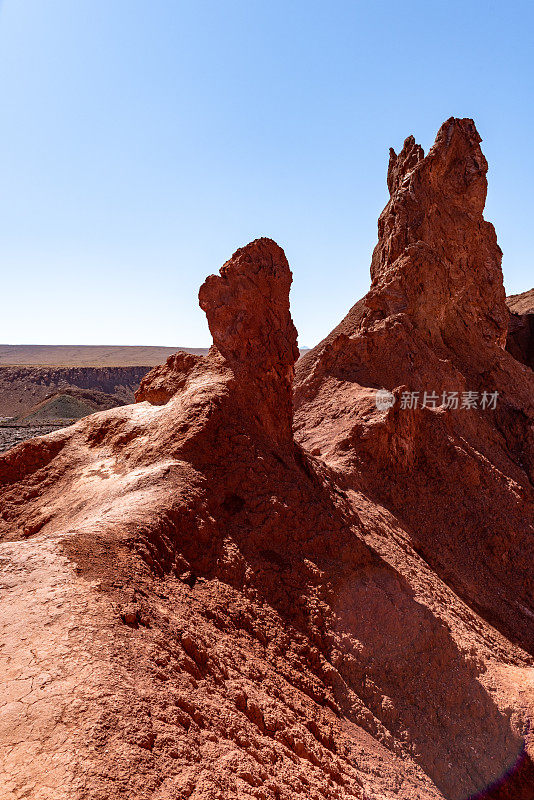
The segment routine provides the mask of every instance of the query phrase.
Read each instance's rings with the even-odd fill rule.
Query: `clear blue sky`
[[[529,2],[325,0],[5,0],[0,5],[0,268],[1,272],[0,343],[209,345],[211,339],[196,297],[200,283],[242,245],[259,236],[271,236],[284,247],[293,270],[292,309],[302,345],[316,344],[368,289],[370,255],[376,240],[376,220],[387,199],[386,174],[389,145],[398,150],[410,132],[427,150],[442,122],[451,115],[474,117],[490,164],[487,218],[496,224],[508,292],[515,293],[533,287],[533,48],[534,6]]]

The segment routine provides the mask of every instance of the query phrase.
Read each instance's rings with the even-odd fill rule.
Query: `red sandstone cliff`
[[[21,445],[0,457],[0,525],[4,595],[0,609],[4,694],[0,776],[6,797],[57,800],[285,799],[463,800],[481,793],[494,800],[532,800],[534,775],[531,759],[534,704],[532,561],[532,373],[503,349],[507,320],[496,235],[482,217],[486,166],[472,121],[449,120],[426,159],[411,139],[389,168],[391,200],[381,218],[370,296],[358,304],[328,340],[298,362],[295,399],[297,444],[292,433],[292,381],[298,350],[288,302],[291,274],[282,249],[263,238],[238,251],[199,291],[215,343],[206,358],[178,354],[143,378],[136,404],[93,415],[68,429]],[[378,410],[374,398],[379,387],[401,394],[403,388],[497,388],[501,398],[495,412],[434,409]]]

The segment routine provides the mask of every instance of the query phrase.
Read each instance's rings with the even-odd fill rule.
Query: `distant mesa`
[[[170,347],[152,346],[72,345],[0,345],[0,366],[77,367],[151,367],[162,363],[165,359],[179,350],[193,354],[204,355],[208,352],[207,348]]]

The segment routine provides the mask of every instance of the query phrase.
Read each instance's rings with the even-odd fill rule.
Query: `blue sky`
[[[441,123],[451,115],[474,117],[490,167],[486,217],[494,223],[504,255],[505,284],[511,294],[534,286],[532,235],[534,169],[532,156],[533,104],[532,38],[534,7],[530,2],[413,2],[326,0],[6,0],[0,6],[0,270],[1,278],[0,343],[210,345],[210,334],[197,302],[198,286],[240,246],[261,235],[273,237],[284,247],[293,270],[292,309],[302,346],[317,343],[368,289],[370,256],[376,240],[376,220],[387,199],[386,174],[389,146],[398,149],[411,132],[427,151]]]

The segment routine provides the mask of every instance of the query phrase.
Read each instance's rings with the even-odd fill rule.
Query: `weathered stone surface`
[[[487,190],[487,162],[480,148],[480,138],[472,121],[451,119],[440,128],[434,145],[425,158],[422,149],[409,137],[398,157],[391,151],[388,177],[391,199],[378,220],[379,240],[374,252],[371,267],[372,285],[366,299],[368,324],[375,320],[405,315],[415,327],[419,335],[438,352],[443,349],[454,352],[459,348],[463,358],[467,338],[472,348],[492,342],[504,346],[508,322],[501,268],[501,253],[493,227],[482,216]]]
[[[292,391],[295,362],[299,356],[296,331],[289,311],[289,293],[292,277],[284,251],[273,241],[263,237],[238,250],[216,275],[209,276],[199,290],[199,302],[206,314],[214,343],[206,359],[181,353],[169,358],[164,366],[154,368],[144,379],[136,395],[136,402],[147,400],[155,405],[165,403],[190,381],[196,380],[208,364],[224,366],[236,377],[232,385],[235,407],[241,409],[244,419],[252,415],[266,436],[281,443],[292,441]]]
[[[356,492],[362,503],[373,502],[384,507],[428,565],[469,606],[532,656],[534,648],[534,587],[532,571],[534,552],[534,375],[503,349],[509,324],[500,266],[501,257],[493,227],[483,219],[487,165],[480,149],[480,139],[471,120],[450,120],[443,125],[427,157],[410,136],[400,154],[391,153],[388,180],[391,198],[379,220],[379,240],[373,255],[371,291],[324,341],[298,361],[296,387],[296,438],[330,467],[347,490]],[[497,408],[447,410],[442,393],[498,392]],[[426,391],[438,395],[423,408],[402,408],[402,400],[419,391],[420,405]],[[375,400],[379,389],[388,389],[396,400],[391,408],[378,409]]]
[[[517,295],[512,295],[507,298],[507,303],[508,307],[513,313],[520,314],[534,314],[534,289],[532,289]]]
[[[510,311],[508,334],[506,346],[508,351],[519,361],[534,370],[534,289],[524,293],[507,298],[507,304]]]
[[[292,388],[295,362],[298,358],[297,333],[289,312],[289,293],[292,277],[284,251],[272,240],[264,238],[256,240],[238,251],[221,268],[219,276],[209,276],[199,291],[200,306],[206,313],[215,347],[239,376],[241,389],[245,389],[245,402],[257,406],[262,425],[275,440],[292,438]]]
[[[163,365],[157,366],[141,379],[139,388],[135,393],[135,402],[142,402],[147,401],[155,405],[164,405],[179,391],[184,387],[189,376],[198,365],[202,363],[202,356],[180,352],[170,356]]]

